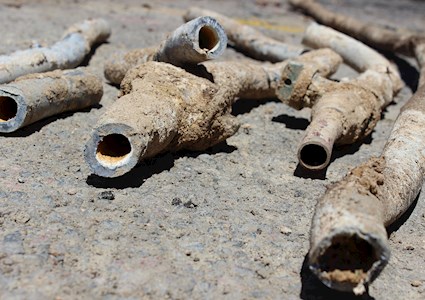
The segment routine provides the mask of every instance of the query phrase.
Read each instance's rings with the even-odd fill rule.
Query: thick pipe
[[[126,73],[131,68],[148,61],[167,62],[177,66],[183,67],[186,65],[193,65],[208,60],[215,59],[222,55],[227,45],[227,37],[224,30],[218,22],[213,18],[206,16],[197,18],[180,26],[165,40],[157,47],[153,47],[141,49],[135,49],[128,52],[121,52],[114,55],[110,60],[106,62],[104,69],[105,77],[111,82],[115,84],[120,84]]]
[[[380,157],[371,159],[367,162],[351,171],[343,180],[329,187],[325,194],[318,202],[312,224],[309,257],[310,268],[324,284],[332,288],[344,291],[352,291],[358,294],[363,293],[368,285],[377,277],[388,262],[390,257],[390,251],[387,235],[385,228],[396,220],[409,208],[416,198],[424,182],[425,170],[425,155],[423,149],[425,142],[425,86],[422,86],[413,96],[403,108],[395,123],[390,136]]]
[[[96,76],[91,74],[82,68],[70,70],[59,70],[43,73],[24,76],[8,84],[0,85],[0,132],[5,133],[15,131],[20,128],[50,116],[69,111],[73,111],[85,108],[99,103],[103,93],[102,81]]]
[[[266,36],[260,32],[249,26],[243,25],[232,19],[218,13],[209,10],[193,7],[187,11],[184,17],[186,21],[202,16],[210,16],[216,19],[223,27],[232,45],[240,51],[256,59],[273,62],[277,62],[298,56],[305,51],[305,48],[285,43]]]
[[[287,63],[283,62],[275,65],[249,64],[237,62],[207,62],[198,66],[198,73],[204,72],[205,77],[195,75],[170,64],[158,62],[147,62],[128,71],[121,84],[121,96],[99,120],[85,148],[85,158],[93,173],[105,177],[115,177],[125,174],[137,165],[140,161],[166,151],[191,150],[204,150],[224,140],[234,134],[239,126],[237,119],[230,114],[232,105],[237,98],[258,99],[274,97],[279,75]],[[316,63],[323,76],[330,76],[342,60],[338,55],[327,49],[322,49],[304,54],[298,59]],[[335,64],[330,67],[329,62]]]
[[[111,30],[108,23],[102,19],[94,19],[85,21],[73,25],[66,31],[62,39],[50,47],[46,47],[34,48],[15,52],[9,55],[0,56],[0,83],[6,83],[12,81],[20,76],[28,74],[50,71],[57,69],[69,69],[77,67],[83,60],[90,51],[93,46],[106,40],[110,35]]]
[[[307,28],[304,40],[311,45],[318,47],[329,47],[339,54],[347,61],[358,70],[363,72],[360,76],[350,81],[338,82],[331,81],[321,77],[311,66],[292,61],[288,63],[284,71],[279,85],[278,96],[283,102],[297,109],[312,107],[311,123],[307,129],[298,151],[299,163],[306,168],[313,170],[318,170],[326,168],[330,161],[334,144],[350,144],[370,134],[380,118],[381,112],[392,100],[394,96],[402,87],[402,83],[399,73],[384,57],[365,45],[341,33],[321,25],[313,24]]]

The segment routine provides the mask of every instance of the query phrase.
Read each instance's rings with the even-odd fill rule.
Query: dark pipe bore
[[[104,137],[102,141],[99,142],[96,152],[96,157],[98,161],[105,164],[114,165],[118,163],[124,159],[131,151],[131,145],[128,139],[124,135],[118,134],[111,134]]]
[[[323,166],[327,163],[328,159],[328,155],[326,151],[322,146],[314,144],[308,144],[304,146],[303,146],[300,152],[299,158],[300,160],[305,166],[314,168],[318,168],[323,165]]]
[[[202,49],[212,50],[213,49],[217,46],[219,42],[219,38],[217,33],[214,28],[213,28],[209,26],[204,26],[200,29],[199,34],[199,47]]]
[[[0,122],[6,122],[16,117],[18,107],[16,102],[13,98],[2,96],[0,96]]]
[[[344,281],[355,283],[359,282],[364,278],[375,262],[379,260],[377,256],[376,252],[370,243],[355,234],[343,234],[333,237],[331,244],[320,257],[318,263],[322,272],[327,272],[327,277],[344,277]]]

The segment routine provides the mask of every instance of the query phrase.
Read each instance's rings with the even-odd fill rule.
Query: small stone
[[[410,251],[414,250],[414,247],[410,245],[409,245],[405,247],[405,250],[409,250]]]
[[[114,200],[115,198],[115,196],[113,192],[111,191],[104,191],[100,193],[98,197],[101,200]]]
[[[199,205],[197,205],[190,200],[183,204],[185,206],[183,207],[190,208],[195,208]]]
[[[25,180],[23,178],[19,177],[18,180],[19,183],[25,183]]]
[[[411,282],[411,286],[416,287],[420,287],[422,284],[422,282],[418,280],[415,280]]]
[[[179,198],[177,197],[172,200],[172,204],[173,206],[177,206],[182,204],[182,200]]]
[[[283,226],[280,228],[280,232],[283,234],[288,235],[292,233],[292,230],[289,228],[285,226]]]
[[[77,192],[77,190],[75,189],[70,189],[67,191],[68,195],[75,195]]]

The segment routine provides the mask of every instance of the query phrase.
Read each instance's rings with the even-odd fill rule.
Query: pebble
[[[172,199],[172,204],[173,206],[177,206],[182,204],[182,200],[179,198],[177,197]]]
[[[416,287],[420,287],[422,285],[421,281],[417,280],[415,280],[411,282],[411,286]]]
[[[283,227],[280,227],[280,232],[283,234],[288,235],[292,233],[292,230],[289,228],[285,226],[281,226]]]
[[[67,192],[68,195],[75,195],[77,192],[77,190],[75,189],[69,189]]]
[[[101,200],[114,200],[115,198],[115,196],[113,192],[111,191],[104,191],[100,193],[98,197]]]

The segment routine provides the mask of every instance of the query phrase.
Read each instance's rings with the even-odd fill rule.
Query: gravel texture
[[[381,151],[400,108],[410,96],[417,80],[414,60],[394,57],[408,85],[397,97],[397,103],[388,107],[373,134],[362,143],[337,149],[328,170],[319,174],[307,173],[297,166],[296,151],[308,122],[309,110],[295,111],[276,100],[264,101],[240,100],[234,106],[234,111],[242,125],[238,133],[224,143],[203,152],[182,152],[151,159],[120,178],[104,179],[91,174],[83,159],[83,148],[96,121],[116,99],[119,89],[104,82],[105,93],[100,106],[79,112],[64,114],[41,121],[17,132],[0,135],[0,299],[188,299],[300,299],[357,298],[327,289],[313,277],[306,266],[305,258],[309,248],[309,228],[316,201],[324,192],[327,185],[340,179],[353,167]],[[0,0],[0,55],[37,44],[52,45],[69,25],[88,17],[104,17],[112,24],[113,32],[108,43],[100,45],[85,62],[94,73],[103,76],[103,62],[117,50],[155,45],[180,24],[185,8],[196,5],[215,10],[251,24],[272,37],[297,43],[309,19],[290,10],[285,1],[269,0],[245,1],[114,1],[110,0],[74,1],[8,1]],[[425,299],[425,208],[423,193],[409,212],[389,229],[392,255],[389,265],[361,299]],[[320,1],[338,11],[388,26],[396,25],[418,30],[425,27],[425,2],[411,0],[347,1]],[[228,48],[224,58],[243,59],[243,55]],[[356,74],[345,66],[335,76],[339,78]]]

